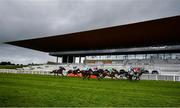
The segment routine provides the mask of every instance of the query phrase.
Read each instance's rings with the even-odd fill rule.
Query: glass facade
[[[89,60],[120,60],[135,59],[163,59],[161,60],[166,59],[180,59],[180,53],[164,53],[162,54],[135,54],[121,55],[110,55],[96,56],[86,56],[86,59]]]

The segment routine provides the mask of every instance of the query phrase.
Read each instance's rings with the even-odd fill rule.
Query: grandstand
[[[180,32],[179,30],[180,26],[180,16],[172,16],[174,17],[163,18],[149,21],[141,22],[130,24],[92,30],[74,33],[52,36],[42,38],[23,40],[16,41],[10,42],[5,42],[8,44],[19,46],[36,50],[49,53],[51,55],[57,57],[57,65],[30,66],[22,69],[27,70],[40,70],[49,71],[57,68],[61,65],[68,69],[70,69],[74,66],[81,68],[85,66],[102,68],[113,67],[119,70],[122,69],[128,70],[129,67],[133,66],[138,67],[142,67],[149,71],[150,74],[152,71],[156,71],[160,74],[164,74],[179,75],[180,73],[180,36],[179,38]]]
[[[23,70],[27,70],[42,71],[51,71],[59,68],[59,66],[62,66],[66,68],[66,70],[73,69],[74,65],[75,66],[81,69],[87,66],[91,68],[97,67],[99,68],[106,69],[110,67],[112,67],[118,70],[122,69],[127,70],[131,67],[141,67],[145,68],[145,70],[149,71],[150,74],[152,74],[152,71],[156,71],[161,75],[180,75],[180,60],[178,59],[164,59],[166,60],[158,59],[134,59],[120,60],[110,60],[110,59],[107,61],[112,61],[111,63],[109,62],[102,62],[106,60],[101,60],[95,59],[93,56],[93,64],[91,61],[90,63],[86,61],[90,61],[92,60],[88,57],[86,58],[89,58],[85,61],[85,64],[73,63],[75,64],[57,64],[51,65],[43,64],[45,65],[34,66],[24,67]],[[116,62],[114,63],[113,61],[114,61]]]

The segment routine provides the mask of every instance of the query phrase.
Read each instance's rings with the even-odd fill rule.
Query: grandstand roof
[[[154,20],[136,23],[130,24],[111,27],[98,29],[94,30],[80,32],[67,34],[52,36],[41,38],[32,39],[9,42],[6,42],[9,44],[23,47],[41,51],[46,52],[54,53],[58,52],[59,55],[65,55],[67,54],[65,52],[67,52],[71,51],[72,56],[74,51],[75,52],[80,51],[80,55],[82,51],[85,55],[87,50],[88,51],[96,51],[98,50],[103,52],[103,50],[127,48],[132,48],[147,47],[154,46],[175,45],[180,45],[180,16],[173,16],[175,17],[171,17]],[[90,54],[98,54],[96,53],[90,52],[92,53]],[[174,49],[180,51],[177,47],[177,49],[178,50]],[[64,53],[61,54],[61,52],[64,52]]]

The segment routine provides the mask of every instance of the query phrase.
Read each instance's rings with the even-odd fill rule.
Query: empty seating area
[[[92,68],[96,67],[104,69],[111,67],[116,69],[119,70],[121,69],[128,70],[131,66],[136,67],[142,67],[149,71],[150,73],[154,70],[158,71],[159,74],[170,75],[180,75],[180,60],[178,59],[170,59],[166,60],[158,59],[134,59],[130,60],[115,60],[115,62],[103,64],[104,63],[95,63],[77,64],[63,64],[51,65],[43,64],[45,65],[32,66],[24,67],[20,70],[27,70],[44,71],[51,71],[59,68],[59,66],[63,66],[64,67],[68,70],[73,68],[75,66],[81,69],[85,67],[89,67]]]

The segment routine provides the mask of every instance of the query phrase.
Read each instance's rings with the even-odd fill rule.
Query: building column
[[[67,63],[67,56],[65,55],[63,56],[62,57],[62,63]]]
[[[75,63],[75,56],[73,56],[73,63]]]
[[[58,61],[59,63],[63,63],[63,57],[59,57]]]
[[[67,63],[69,63],[69,56],[67,56]]]
[[[165,52],[163,55],[163,60],[165,60]]]
[[[145,59],[147,59],[147,54],[145,54]]]
[[[81,56],[79,56],[79,63],[81,63]]]
[[[86,66],[86,57],[85,55],[84,63]]]
[[[57,55],[56,62],[56,63],[60,62],[58,61],[58,57]]]

